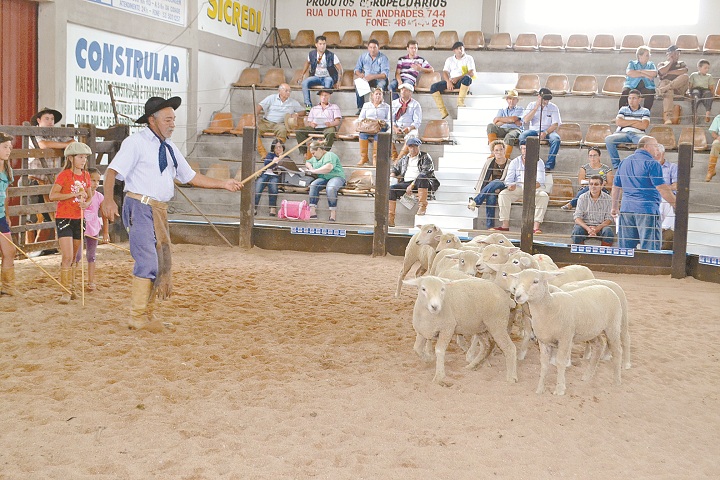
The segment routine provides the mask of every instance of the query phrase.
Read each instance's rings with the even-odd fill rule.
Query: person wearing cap
[[[499,109],[491,124],[487,124],[487,133],[489,145],[499,138],[504,140],[505,146],[505,157],[510,158],[514,145],[518,145],[518,139],[523,129],[523,108],[517,105],[519,99],[517,90],[511,89],[506,92],[505,98],[507,102],[507,108]]]
[[[620,167],[620,160],[617,146],[622,143],[630,143],[637,144],[644,135],[650,123],[650,111],[646,108],[640,106],[641,96],[641,92],[637,90],[631,90],[628,95],[628,105],[621,107],[617,114],[615,122],[617,126],[616,132],[606,137],[605,142],[607,150],[612,162],[612,166],[615,171]]]
[[[389,60],[387,56],[380,51],[379,43],[375,38],[368,41],[367,51],[360,55],[356,63],[354,74],[355,79],[361,78],[367,81],[370,86],[384,90],[387,88],[389,79]],[[356,94],[356,101],[358,109],[358,114],[364,103],[364,98]]]
[[[430,91],[443,119],[449,115],[441,95],[442,92],[459,89],[458,94],[457,107],[465,107],[465,100],[475,75],[475,63],[473,57],[465,53],[464,43],[459,41],[454,43],[452,49],[454,54],[446,59],[442,74],[443,80],[432,85]]]
[[[557,131],[558,127],[562,123],[560,115],[559,109],[555,104],[551,102],[552,94],[550,90],[546,88],[541,88],[536,102],[531,102],[525,109],[523,113],[523,122],[530,124],[528,129],[522,132],[519,137],[520,144],[524,144],[527,138],[531,136],[538,136],[541,142],[546,139],[549,143],[549,151],[547,161],[545,168],[548,172],[554,170],[556,161],[556,157],[560,147],[561,138]]]
[[[658,79],[660,80],[659,84],[656,88],[656,92],[663,97],[663,113],[664,123],[668,125],[673,123],[674,97],[676,95],[683,96],[687,90],[689,83],[688,68],[684,61],[680,60],[680,53],[676,45],[671,45],[666,51],[667,60],[660,63],[657,67]],[[677,120],[681,116],[677,112]],[[676,109],[680,110],[679,104]]]
[[[649,46],[644,45],[637,48],[636,53],[637,60],[630,61],[626,69],[626,80],[619,101],[619,108],[628,105],[628,96],[630,91],[634,89],[639,90],[644,97],[644,107],[651,111],[654,102],[656,85],[654,80],[657,76],[657,69],[654,63],[650,59],[651,55]]]
[[[131,328],[140,328],[153,319],[151,308],[155,298],[166,299],[171,293],[171,267],[169,230],[167,220],[167,202],[174,197],[174,180],[203,188],[225,189],[234,192],[242,188],[242,183],[233,179],[216,179],[194,172],[183,155],[170,138],[175,128],[175,110],[182,104],[179,97],[168,98],[150,97],[145,104],[145,112],[136,122],[148,126],[126,138],[105,172],[104,191],[108,192],[102,203],[102,214],[112,223],[118,215],[118,207],[112,195],[116,178],[124,182],[123,223],[128,230],[131,254],[135,262],[133,273],[131,296],[131,316],[127,326]]]
[[[287,82],[279,85],[277,93],[269,95],[256,105],[256,115],[264,114],[257,121],[258,136],[257,143],[257,150],[261,157],[265,157],[267,152],[262,142],[262,134],[271,132],[282,141],[285,142],[288,134],[285,121],[287,116],[294,113],[305,112],[305,108],[296,100],[290,97],[291,90]]]
[[[392,92],[393,100],[396,100],[399,96],[397,92],[398,86],[404,84],[408,84],[415,87],[421,73],[433,73],[434,69],[426,59],[418,55],[418,42],[413,39],[408,41],[406,46],[407,54],[398,59],[394,79],[390,81],[389,90]]]
[[[14,181],[13,171],[10,162],[10,157],[13,147],[12,148],[13,137],[3,132],[0,132],[0,254],[2,258],[2,262],[0,272],[0,295],[16,295],[14,264],[15,248],[12,243],[9,217],[6,216],[6,207],[7,189]]]
[[[419,128],[422,122],[422,108],[419,102],[412,97],[414,90],[413,84],[404,83],[399,86],[400,92],[400,97],[393,101],[391,105],[393,132],[398,138],[403,139],[405,143],[411,138],[419,136]],[[394,160],[408,153],[406,144],[404,144],[399,156],[393,143],[392,158]]]
[[[432,158],[428,153],[420,151],[421,140],[417,137],[412,137],[407,142],[409,153],[398,159],[392,167],[390,177],[396,179],[397,183],[391,185],[389,195],[389,213],[388,222],[389,226],[395,226],[395,220],[397,200],[405,194],[410,195],[417,191],[418,207],[417,215],[425,215],[428,204],[428,198],[430,191],[436,191],[440,184],[434,174],[434,164]]]
[[[49,195],[50,201],[57,202],[55,216],[56,229],[61,255],[61,263],[60,282],[70,293],[64,291],[58,301],[62,304],[67,304],[71,300],[76,298],[75,289],[75,282],[76,258],[81,245],[83,235],[82,228],[83,210],[90,206],[91,196],[91,177],[87,170],[88,156],[92,154],[90,147],[80,142],[73,142],[64,149],[65,163],[64,168],[57,176]]]
[[[301,75],[298,81],[301,85],[306,111],[309,111],[312,107],[310,92],[310,88],[319,84],[326,89],[331,89],[337,86],[343,74],[343,69],[339,59],[334,53],[327,49],[327,37],[320,35],[315,38],[315,49],[311,50],[306,61]],[[303,78],[309,71],[309,76],[303,80]]]
[[[317,94],[321,102],[311,108],[305,122],[305,126],[299,128],[295,131],[297,142],[300,143],[306,140],[310,134],[317,134],[322,133],[324,137],[326,150],[330,150],[334,142],[337,129],[342,121],[342,115],[339,106],[329,102],[332,92],[329,90],[320,90]],[[307,145],[304,144],[299,146],[299,151],[303,154],[306,160],[310,158],[308,151]]]
[[[358,122],[367,119],[377,120],[385,122],[386,126],[380,130],[384,132],[389,129],[391,122],[391,107],[383,101],[383,90],[377,86],[371,93],[370,101],[366,102],[363,106],[358,117]],[[359,132],[360,161],[356,165],[361,166],[367,164],[369,160],[368,151],[369,142],[372,137],[373,143],[373,153],[371,166],[377,164],[377,150],[378,134],[373,135],[368,133]]]

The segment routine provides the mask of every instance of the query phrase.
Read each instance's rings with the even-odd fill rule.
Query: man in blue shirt
[[[552,98],[552,94],[550,90],[546,88],[540,88],[537,102],[531,102],[525,109],[523,113],[523,121],[529,124],[527,129],[519,136],[519,143],[524,144],[528,136],[538,136],[540,141],[547,140],[550,147],[547,162],[544,169],[549,172],[555,168],[556,157],[560,147],[561,142],[561,138],[557,132],[558,127],[562,123],[558,107],[550,101]]]
[[[646,108],[640,106],[641,96],[641,92],[637,90],[631,90],[628,95],[628,105],[620,108],[616,118],[617,132],[610,135],[605,138],[606,147],[611,158],[613,169],[617,170],[620,165],[620,160],[617,145],[621,143],[630,143],[637,144],[645,134],[650,122],[650,111]]]
[[[498,111],[492,123],[487,125],[488,144],[499,138],[504,140],[505,146],[505,157],[510,158],[513,148],[518,142],[518,138],[522,132],[523,128],[522,120],[523,112],[523,108],[517,105],[519,99],[517,90],[511,89],[506,92],[505,98],[507,102],[507,107]]]
[[[379,51],[379,42],[375,39],[368,40],[368,51],[359,57],[355,67],[354,74],[355,78],[362,78],[368,82],[371,88],[375,87],[387,90],[389,74],[389,61],[388,57]],[[364,103],[364,98],[356,94],[357,100],[358,114]]]
[[[611,213],[614,217],[619,213],[619,247],[624,248],[635,248],[640,244],[640,249],[657,250],[661,247],[660,201],[662,197],[675,209],[675,197],[670,186],[664,181],[661,165],[657,160],[659,149],[657,139],[644,135],[639,141],[637,151],[622,162],[614,178],[612,193],[612,208]]]

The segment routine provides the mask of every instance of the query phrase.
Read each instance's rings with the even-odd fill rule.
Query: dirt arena
[[[630,305],[633,369],[623,371],[623,385],[614,387],[609,363],[603,362],[591,382],[582,382],[578,347],[567,373],[567,396],[554,397],[555,371],[551,368],[545,395],[535,395],[540,357],[536,346],[518,366],[519,383],[507,384],[502,354],[496,351],[487,365],[474,372],[464,369],[464,357],[453,343],[448,355],[447,371],[452,387],[432,385],[434,366],[422,363],[412,350],[414,336],[410,317],[417,290],[405,286],[400,300],[392,297],[402,258],[283,252],[177,245],[173,249],[175,296],[159,306],[158,314],[175,328],[159,333],[126,330],[132,259],[121,250],[101,245],[98,252],[98,290],[67,306],[56,303],[59,288],[26,260],[16,263],[18,286],[26,299],[0,298],[0,479],[328,479],[629,478],[720,479],[720,286],[691,279],[675,280],[665,277],[598,274],[625,287]],[[39,257],[42,265],[57,274],[60,257]]]

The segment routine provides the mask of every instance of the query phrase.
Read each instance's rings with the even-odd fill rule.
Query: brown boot
[[[72,297],[72,268],[61,268],[60,277],[60,281],[61,285],[67,289],[70,293],[64,290],[59,300],[59,304],[68,304]]]
[[[9,267],[7,268],[2,268],[0,276],[1,279],[0,284],[0,294],[12,296],[16,295],[15,284],[15,276],[14,267]]]
[[[257,140],[257,150],[261,158],[264,159],[267,155],[267,151],[264,146],[260,135],[258,135]]]
[[[497,140],[497,134],[495,133],[488,133],[488,145],[492,143],[493,141]]]
[[[440,92],[434,92],[432,95],[438,109],[439,109],[441,116],[442,119],[446,118],[449,114],[445,106]]]
[[[672,123],[678,125],[680,122],[682,114],[682,107],[679,105],[674,105],[672,113]]]
[[[513,150],[513,146],[511,145],[506,145],[505,150],[505,157],[510,160],[510,156]]]
[[[153,283],[151,279],[137,277],[133,277],[131,289],[131,316],[128,322],[128,328],[133,329],[139,329],[145,326],[151,319],[152,313],[149,309],[150,299]]]
[[[360,139],[359,141],[360,155],[360,161],[355,165],[360,166],[367,164],[369,160],[368,157],[368,151],[369,141],[367,140]]]
[[[70,299],[73,300],[77,299],[77,290],[76,286],[77,284],[76,280],[77,272],[77,263],[73,263],[71,266],[71,272],[70,283],[71,287],[70,289],[72,293]]]
[[[395,226],[395,222],[396,210],[397,202],[390,199],[389,203],[389,207],[388,224],[389,227],[393,227]]]
[[[465,85],[461,85],[459,90],[457,106],[460,107],[465,107],[465,99],[467,95],[469,90],[469,86]]]
[[[372,166],[376,166],[377,164],[378,143],[377,141],[373,141],[373,151]]]
[[[705,181],[709,183],[716,174],[716,164],[717,166],[718,157],[716,156],[710,156],[709,159],[708,169]]]
[[[427,188],[418,188],[418,203],[419,207],[417,213],[418,217],[419,216],[425,215],[428,204],[428,193],[429,193]]]

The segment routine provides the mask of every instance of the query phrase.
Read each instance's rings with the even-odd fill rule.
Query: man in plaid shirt
[[[614,231],[610,226],[613,222],[611,214],[612,202],[611,196],[602,191],[603,180],[600,175],[592,175],[589,181],[589,191],[583,194],[579,197],[577,207],[574,216],[575,223],[572,233],[572,244],[584,244],[587,237],[600,238],[602,246],[612,246],[614,238]]]

